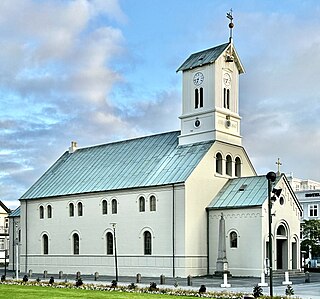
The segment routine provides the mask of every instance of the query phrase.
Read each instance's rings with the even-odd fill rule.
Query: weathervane
[[[229,25],[230,31],[229,43],[230,42],[232,42],[233,35],[233,31],[232,30],[234,26],[232,12],[233,12],[231,8],[230,10],[231,11],[227,13],[226,16],[230,21]]]

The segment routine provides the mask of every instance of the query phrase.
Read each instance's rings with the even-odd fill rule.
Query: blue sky
[[[73,139],[82,147],[149,134],[179,129],[178,117],[181,111],[181,74],[175,71],[191,53],[226,42],[229,36],[227,13],[232,7],[235,20],[234,42],[246,71],[240,82],[240,113],[242,117],[242,129],[243,143],[258,173],[262,174],[275,169],[278,156],[283,164],[281,170],[286,173],[293,172],[295,177],[320,181],[320,156],[318,152],[320,145],[320,92],[318,87],[320,63],[320,2],[315,0],[252,1],[178,0],[77,0],[73,1],[41,0],[3,0],[0,4],[0,199],[11,208],[18,206],[18,199],[26,190],[69,146]]]

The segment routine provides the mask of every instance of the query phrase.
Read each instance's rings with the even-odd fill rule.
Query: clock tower
[[[180,116],[181,124],[181,134],[179,138],[179,145],[212,140],[216,140],[241,146],[239,106],[239,75],[245,71],[230,38],[229,42],[209,49],[192,54],[179,68],[177,71],[182,71],[183,82],[182,93],[182,115]]]

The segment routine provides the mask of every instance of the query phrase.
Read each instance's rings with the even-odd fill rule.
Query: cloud
[[[320,94],[317,84],[317,71],[320,66],[320,40],[316,33],[314,39],[309,40],[317,26],[314,22],[319,23],[319,20],[312,19],[312,24],[299,16],[280,14],[249,14],[244,17],[243,24],[250,24],[250,28],[246,26],[245,36],[241,39],[253,47],[245,52],[241,51],[247,73],[241,79],[241,96],[242,132],[244,136],[244,143],[255,166],[259,173],[277,169],[275,163],[280,156],[283,164],[281,170],[287,173],[292,172],[300,178],[320,180],[320,173],[317,167],[311,167],[320,163],[320,157],[314,153],[313,148],[320,147],[319,133],[320,121],[318,117],[320,110],[319,106]],[[240,49],[246,45],[240,43]],[[244,27],[239,29],[244,31]]]

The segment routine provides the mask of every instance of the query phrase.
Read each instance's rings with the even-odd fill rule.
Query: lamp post
[[[275,182],[276,178],[276,174],[273,172],[269,172],[267,173],[266,177],[268,181],[268,216],[269,236],[269,249],[268,247],[269,253],[269,265],[270,285],[270,297],[273,298],[273,281],[272,254],[272,215],[271,210],[272,206],[271,197],[272,187],[272,183]]]
[[[116,238],[116,223],[111,223],[113,230],[113,235],[114,245],[114,249],[115,265],[115,270],[116,278],[116,282],[118,282],[118,266],[117,255]]]

